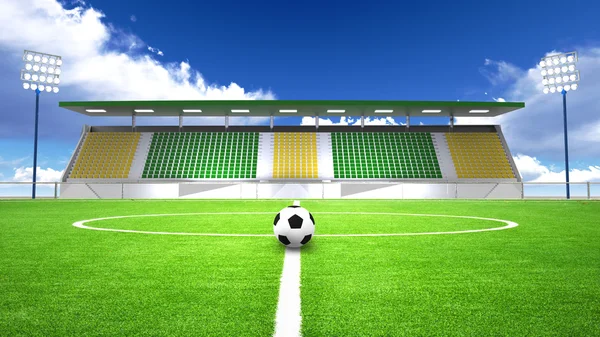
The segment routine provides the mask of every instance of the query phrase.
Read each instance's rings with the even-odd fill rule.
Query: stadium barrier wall
[[[128,182],[122,183],[106,182],[83,183],[79,182],[37,182],[38,198],[83,199],[294,199],[467,199],[565,199],[564,187],[566,183],[476,182],[419,183],[409,182],[340,182],[296,183],[252,182],[167,182],[148,183]],[[0,182],[0,198],[30,198],[31,182]],[[600,199],[600,182],[589,182],[587,183],[571,183],[572,199]]]

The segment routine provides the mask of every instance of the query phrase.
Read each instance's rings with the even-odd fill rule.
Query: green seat
[[[437,173],[429,175],[433,178],[441,178],[441,173],[430,133],[331,133],[333,154],[334,176],[338,178],[385,179],[392,178],[397,179],[428,178],[427,173],[432,170]]]
[[[172,178],[201,179],[222,178],[235,179],[256,177],[256,167],[258,156],[258,133],[200,132],[198,133],[155,133],[152,138],[148,158],[145,164],[143,178]],[[159,171],[160,175],[149,173]]]

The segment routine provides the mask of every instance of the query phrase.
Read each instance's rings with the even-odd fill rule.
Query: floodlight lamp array
[[[20,75],[24,89],[39,90],[40,92],[57,93],[59,92],[59,85],[61,81],[60,77],[62,72],[61,68],[63,62],[61,56],[25,50],[23,56],[24,65]]]
[[[578,61],[578,57],[577,52],[569,52],[571,53],[566,53],[547,56],[541,59],[540,63],[542,79],[543,91],[545,94],[559,92],[557,93],[567,92],[571,90],[577,90],[579,85],[580,75],[579,70],[576,69],[576,64]]]

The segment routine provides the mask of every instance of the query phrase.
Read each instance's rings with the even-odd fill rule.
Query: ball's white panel
[[[310,217],[309,211],[302,207],[286,207],[280,211],[277,223],[274,227],[274,232],[275,236],[279,241],[279,236],[282,235],[286,237],[289,242],[288,247],[300,247],[304,245],[302,242],[309,235],[314,236],[315,226]]]

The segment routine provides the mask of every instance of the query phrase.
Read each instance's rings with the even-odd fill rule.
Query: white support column
[[[179,115],[179,130],[181,133],[182,129],[183,119],[183,115],[181,112]]]
[[[132,114],[132,131],[135,132],[136,128],[136,114],[134,111]]]
[[[361,115],[361,128],[364,128],[364,115]]]
[[[272,114],[270,117],[270,128],[272,132],[274,125],[274,117]]]
[[[319,116],[315,116],[315,125],[317,131],[319,127]]]
[[[225,117],[225,127],[226,131],[228,130],[229,122],[229,117],[227,114]]]
[[[406,129],[409,129],[410,127],[410,116],[408,115],[406,115]]]

